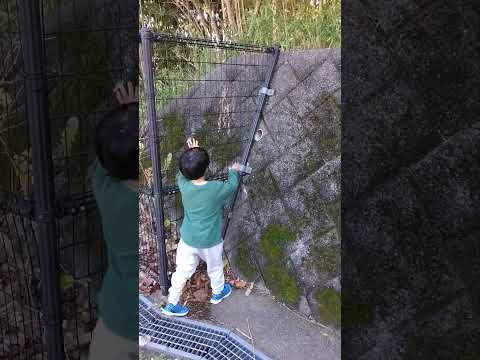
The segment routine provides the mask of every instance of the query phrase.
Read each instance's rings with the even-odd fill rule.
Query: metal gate
[[[133,33],[135,45],[138,36],[137,1],[118,2],[111,0],[71,1],[41,1],[0,0],[0,168],[2,173],[0,179],[0,358],[15,359],[80,359],[87,351],[97,316],[96,297],[105,265],[100,218],[89,186],[88,167],[94,156],[93,146],[94,128],[98,119],[114,105],[113,87],[116,80],[132,78],[138,73],[138,47],[131,49],[126,44]]]
[[[280,51],[278,46],[262,47],[154,33],[145,28],[141,30],[143,79],[141,118],[145,119],[141,131],[143,150],[141,166],[144,171],[143,183],[145,191],[140,200],[141,204],[141,264],[146,272],[154,272],[159,281],[162,292],[166,294],[169,283],[169,276],[174,268],[174,251],[170,251],[179,240],[179,227],[183,217],[180,194],[175,184],[175,176],[178,169],[177,160],[184,148],[186,138],[192,136],[198,139],[201,146],[206,148],[211,158],[207,179],[226,180],[228,167],[235,160],[247,166],[257,130],[267,98],[272,93],[269,88],[273,73]],[[230,204],[225,208],[223,233],[225,237],[238,194],[239,186]]]

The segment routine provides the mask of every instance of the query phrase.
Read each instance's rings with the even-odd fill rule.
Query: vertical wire
[[[15,255],[15,249],[13,249],[13,241],[12,244],[12,251],[14,262],[19,265],[16,266],[18,270],[20,269],[24,270],[21,273],[20,278],[23,274],[24,284],[28,283],[27,275],[25,270],[26,266],[23,255],[24,250],[22,246],[23,241],[20,241],[19,245],[20,253],[20,260],[17,259]],[[22,318],[21,324],[23,328],[23,333],[26,334],[26,326],[23,313],[24,313],[22,305],[19,305],[19,309],[21,314],[22,314],[21,318]],[[12,216],[13,227],[17,236],[21,237],[17,224],[17,216]],[[25,291],[19,286],[18,281],[17,283],[19,292]],[[26,349],[23,350],[26,351]]]

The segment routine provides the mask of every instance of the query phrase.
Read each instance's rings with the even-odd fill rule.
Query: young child
[[[184,211],[184,218],[180,231],[181,238],[177,247],[176,262],[176,270],[172,277],[169,291],[168,304],[161,310],[164,314],[172,316],[186,316],[189,309],[179,303],[183,288],[186,282],[195,272],[200,259],[206,262],[208,275],[210,279],[213,294],[210,300],[212,304],[217,304],[230,295],[232,290],[229,284],[225,283],[223,268],[223,240],[221,236],[222,209],[225,203],[238,187],[240,165],[236,162],[229,170],[227,182],[219,181],[205,181],[205,174],[209,164],[209,156],[205,149],[198,146],[198,141],[189,138],[187,142],[188,148],[181,156],[179,160],[179,171],[176,178],[181,194]]]
[[[91,178],[93,192],[101,215],[104,238],[106,244],[108,266],[98,298],[100,316],[93,333],[89,356],[90,360],[138,359],[138,223],[139,219],[138,212],[139,146],[139,122],[138,101],[132,84],[128,83],[128,93],[122,85],[116,92],[117,98],[121,106],[108,113],[99,123],[96,128],[95,141],[97,159],[91,167]]]

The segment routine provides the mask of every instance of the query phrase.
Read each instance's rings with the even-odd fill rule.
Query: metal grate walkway
[[[150,341],[146,347],[152,350],[156,350],[177,357],[185,359],[193,359],[198,360],[202,359],[215,360],[272,360],[256,350],[252,352],[252,345],[248,343],[230,331],[214,326],[191,320],[167,317],[161,314],[148,299],[140,294],[139,305],[139,336],[150,336]]]

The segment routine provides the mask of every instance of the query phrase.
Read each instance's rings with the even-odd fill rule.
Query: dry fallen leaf
[[[238,279],[234,279],[236,280],[232,280],[229,282],[231,286],[235,287],[236,289],[240,289],[245,288],[247,284],[246,281]]]
[[[202,302],[206,301],[208,297],[208,293],[206,289],[202,288],[204,289],[195,290],[197,291],[193,292],[193,295],[196,301],[201,302]]]

